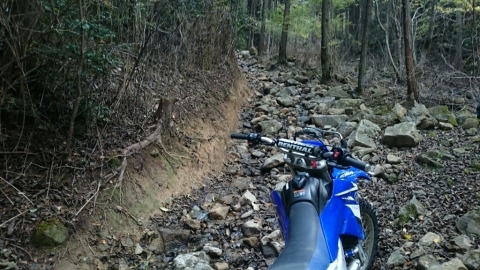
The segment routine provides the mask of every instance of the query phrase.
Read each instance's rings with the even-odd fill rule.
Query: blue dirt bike
[[[340,133],[308,127],[295,135],[293,140],[268,138],[256,133],[242,134],[231,134],[231,138],[247,140],[250,147],[260,144],[277,147],[284,155],[284,159],[293,174],[293,179],[285,184],[281,192],[274,190],[271,194],[272,201],[276,206],[279,224],[285,240],[285,248],[269,269],[274,270],[334,270],[362,270],[371,268],[377,251],[378,241],[378,222],[376,213],[368,202],[358,197],[357,179],[370,180],[371,166],[352,157],[346,150],[347,146]],[[331,134],[340,138],[340,147],[331,147],[324,144],[323,139]],[[309,136],[315,139],[297,141],[297,136]]]

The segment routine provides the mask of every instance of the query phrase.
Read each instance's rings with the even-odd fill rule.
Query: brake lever
[[[305,127],[303,130],[304,133],[314,135],[318,138],[323,138],[323,132],[320,130],[316,128]]]
[[[299,135],[309,135],[313,136],[317,139],[322,139],[323,137],[323,133],[319,130],[312,128],[305,127],[302,131],[294,133],[294,140],[296,140]]]

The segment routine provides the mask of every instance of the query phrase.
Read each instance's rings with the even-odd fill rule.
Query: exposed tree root
[[[115,186],[114,191],[117,187],[121,188],[122,183],[127,165],[127,158],[134,153],[139,151],[147,147],[153,143],[157,143],[165,153],[169,156],[174,159],[179,158],[187,158],[189,157],[175,156],[168,152],[163,144],[162,139],[162,134],[164,134],[164,127],[170,127],[170,121],[172,118],[172,113],[174,106],[178,99],[171,99],[163,98],[159,100],[159,103],[155,118],[158,120],[155,131],[145,139],[137,143],[131,145],[127,147],[123,150],[123,158],[122,163],[120,169],[120,174],[116,185]],[[170,161],[166,160],[170,163]]]
[[[151,143],[156,142],[162,145],[163,145],[161,141],[161,135],[163,127],[162,121],[159,121],[157,124],[156,130],[144,140],[126,147],[123,151],[123,158],[122,163],[120,169],[120,174],[116,185],[115,186],[114,191],[117,187],[121,187],[127,165],[127,157],[140,150],[145,148],[151,144]]]

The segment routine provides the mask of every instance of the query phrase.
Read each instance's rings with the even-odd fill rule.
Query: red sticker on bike
[[[293,196],[296,197],[300,197],[305,195],[305,189],[302,189],[298,190],[294,190],[293,192]]]

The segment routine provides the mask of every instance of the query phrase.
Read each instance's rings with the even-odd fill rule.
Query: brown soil
[[[161,207],[176,197],[188,195],[192,187],[201,186],[204,180],[221,173],[226,153],[225,146],[229,140],[229,133],[238,126],[238,112],[251,93],[243,76],[238,72],[235,77],[227,99],[219,102],[215,108],[209,108],[208,116],[193,118],[182,127],[181,138],[162,138],[165,149],[158,145],[151,145],[128,159],[127,169],[121,187],[103,190],[98,200],[94,202],[95,210],[91,215],[86,209],[81,214],[77,223],[76,234],[71,235],[67,243],[57,248],[53,258],[56,262],[54,269],[102,269],[103,265],[98,249],[92,246],[99,243],[92,243],[93,236],[97,234],[115,235],[117,238],[127,236],[135,242],[139,241],[152,216],[157,215],[168,215],[168,209]],[[159,156],[151,156],[155,150],[159,152]]]

